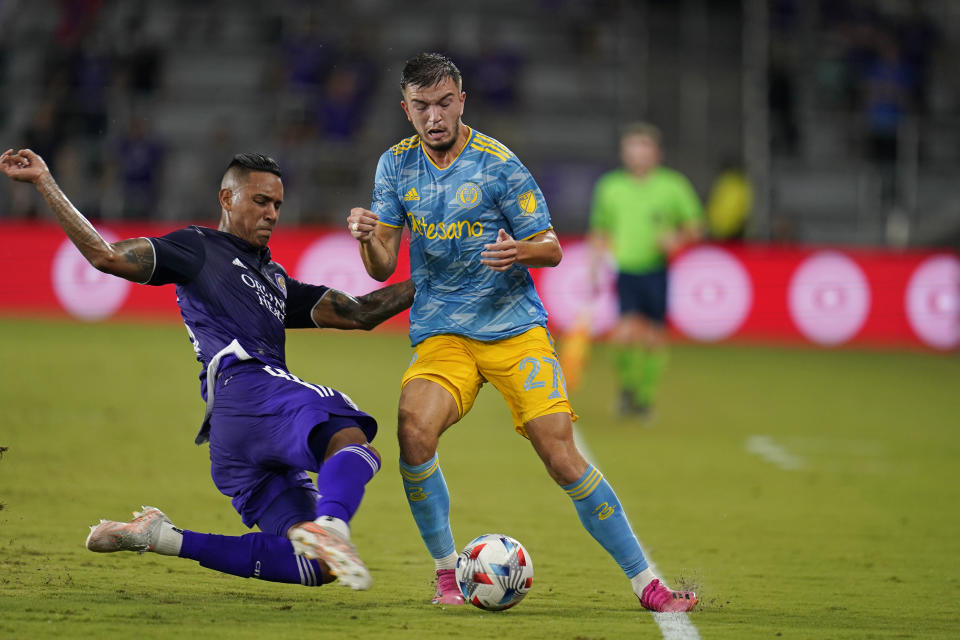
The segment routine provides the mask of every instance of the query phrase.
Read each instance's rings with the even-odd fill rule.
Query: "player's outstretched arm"
[[[385,320],[412,306],[415,290],[413,280],[408,280],[385,287],[357,298],[338,290],[332,289],[328,291],[314,308],[312,316],[318,327],[370,330]]]
[[[359,242],[361,257],[369,275],[379,281],[384,281],[391,276],[396,268],[402,229],[380,224],[377,213],[357,207],[352,209],[347,219],[349,232]]]
[[[104,240],[89,221],[75,208],[56,183],[46,164],[40,156],[28,149],[16,151],[9,149],[0,155],[0,172],[16,181],[32,183],[44,199],[68,237],[92,266],[101,271],[140,283],[146,282],[153,273],[155,257],[149,241],[143,238],[128,239],[111,244]]]

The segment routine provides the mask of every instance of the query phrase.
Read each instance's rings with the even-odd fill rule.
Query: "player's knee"
[[[382,457],[378,450],[372,446],[369,442],[368,442],[361,445],[361,446],[375,457],[376,461],[376,470],[373,472],[375,473],[381,469],[382,463]]]
[[[378,472],[381,468],[382,458],[378,450],[371,445],[367,440],[366,435],[358,428],[349,428],[338,432],[337,436],[342,436],[332,438],[325,460],[349,447],[360,447],[375,458],[374,474]]]
[[[329,439],[322,451],[322,459],[326,459],[343,449],[350,446],[362,446],[369,447],[369,443],[363,430],[355,426],[351,426],[342,429],[333,434]],[[319,442],[315,443],[311,442],[310,445],[312,450],[316,453],[319,448]]]
[[[567,459],[563,460],[555,460],[545,461],[545,465],[550,476],[559,486],[566,486],[575,482],[581,477],[585,469],[580,469],[578,465]]]
[[[575,448],[565,447],[546,447],[537,451],[550,477],[560,486],[565,486],[577,481],[583,474],[589,465]]]
[[[436,451],[438,435],[418,418],[415,414],[402,411],[401,409],[398,422],[398,440],[401,457],[405,463],[412,465],[422,464],[430,459]]]
[[[419,441],[428,437],[430,431],[422,415],[417,412],[401,406],[398,411],[398,434],[402,444],[404,440],[415,441]]]

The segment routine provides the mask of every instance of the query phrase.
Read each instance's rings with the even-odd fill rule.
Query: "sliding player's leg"
[[[92,527],[85,544],[89,550],[99,552],[134,551],[139,553],[150,552],[195,560],[202,566],[224,573],[246,578],[252,577],[273,582],[300,584],[307,586],[319,586],[334,579],[323,563],[294,555],[292,542],[287,537],[261,532],[232,536],[200,533],[177,528],[163,512],[154,507],[142,507],[142,511],[135,511],[133,520],[126,522],[104,521]]]
[[[345,394],[325,386],[309,383],[280,368],[255,365],[233,368],[227,382],[218,382],[211,420],[210,445],[213,478],[221,492],[232,497],[234,505],[248,527],[255,523],[277,535],[289,536],[297,553],[311,559],[321,558],[344,585],[357,589],[368,589],[372,581],[351,540],[349,524],[362,499],[366,485],[380,468],[379,454],[369,444],[377,433],[376,421],[358,408]],[[291,510],[264,527],[263,515],[274,500],[291,486],[310,487],[315,498],[309,509]],[[287,468],[287,484],[266,474],[284,475],[276,470]],[[316,489],[303,470],[318,473]]]
[[[379,460],[359,428],[339,428],[322,451],[329,453],[318,477],[330,498],[322,501],[309,478],[304,472],[289,471],[282,473],[259,471],[258,490],[233,499],[246,524],[258,524],[262,531],[241,536],[228,536],[177,529],[159,508],[145,507],[129,522],[103,521],[92,528],[86,543],[88,549],[99,552],[132,551],[178,556],[197,561],[201,566],[240,577],[254,577],[262,580],[318,586],[340,577],[342,583],[355,588],[369,588],[370,576],[349,539],[349,529],[345,526],[355,511],[363,494],[362,485],[372,477]],[[323,477],[338,473],[353,481],[324,482]]]
[[[342,584],[357,589],[368,589],[372,581],[368,571],[350,540],[349,524],[360,504],[367,484],[380,468],[379,454],[368,442],[367,435],[352,419],[333,416],[328,422],[313,429],[308,439],[309,447],[317,459],[322,461],[318,469],[317,488],[320,496],[315,506],[316,517],[311,520],[294,523],[288,532],[297,553],[306,557],[322,559]]]

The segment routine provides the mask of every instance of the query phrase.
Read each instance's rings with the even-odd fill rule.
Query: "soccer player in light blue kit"
[[[178,304],[201,369],[200,382],[207,409],[196,443],[210,442],[211,474],[219,490],[230,498],[245,525],[262,530],[241,536],[223,536],[176,528],[160,509],[144,506],[131,522],[104,521],[92,527],[85,546],[95,552],[146,551],[192,559],[207,568],[242,577],[315,586],[337,579],[353,589],[369,589],[372,579],[350,539],[349,522],[359,506],[367,484],[380,468],[379,455],[370,444],[377,431],[376,422],[339,391],[304,381],[287,370],[285,359],[285,329],[323,326],[366,330],[411,305],[414,289],[410,280],[355,298],[331,288],[295,281],[271,258],[268,243],[279,216],[284,193],[280,169],[272,159],[258,154],[239,154],[228,164],[219,191],[221,214],[219,229],[193,226],[154,238],[134,238],[108,244],[60,190],[41,157],[29,150],[7,151],[0,156],[0,172],[15,180],[34,184],[82,255],[100,271],[150,286],[176,283]],[[316,484],[305,471],[317,472]]]
[[[400,469],[408,502],[422,537],[435,562],[437,586],[433,604],[463,604],[455,579],[456,551],[449,520],[450,496],[436,455],[440,435],[469,411],[483,382],[490,381],[508,402],[516,431],[530,440],[552,478],[570,495],[582,524],[623,569],[643,607],[657,611],[689,611],[697,602],[695,593],[669,590],[651,571],[614,491],[600,471],[586,461],[574,443],[572,421],[576,418],[568,401],[559,362],[546,329],[547,314],[535,290],[528,268],[556,266],[563,255],[541,192],[530,173],[506,146],[462,123],[465,99],[459,71],[452,61],[437,53],[423,53],[407,61],[401,76],[402,108],[417,134],[399,142],[381,156],[376,173],[372,209],[354,208],[348,216],[348,227],[358,242],[366,270],[382,282],[395,271],[403,227],[410,229],[410,262],[416,293],[410,316],[410,335],[415,357],[402,379],[399,412]]]

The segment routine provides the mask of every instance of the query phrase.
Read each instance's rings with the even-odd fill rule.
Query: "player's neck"
[[[431,148],[424,144],[422,147],[425,152],[439,169],[444,169],[451,165],[455,159],[459,156],[466,144],[471,134],[471,128],[461,122],[457,138],[451,147],[443,151],[439,151]]]
[[[652,174],[656,170],[659,165],[654,165],[649,167],[641,169],[627,167],[626,169],[629,174],[636,178],[641,180],[646,178]]]

